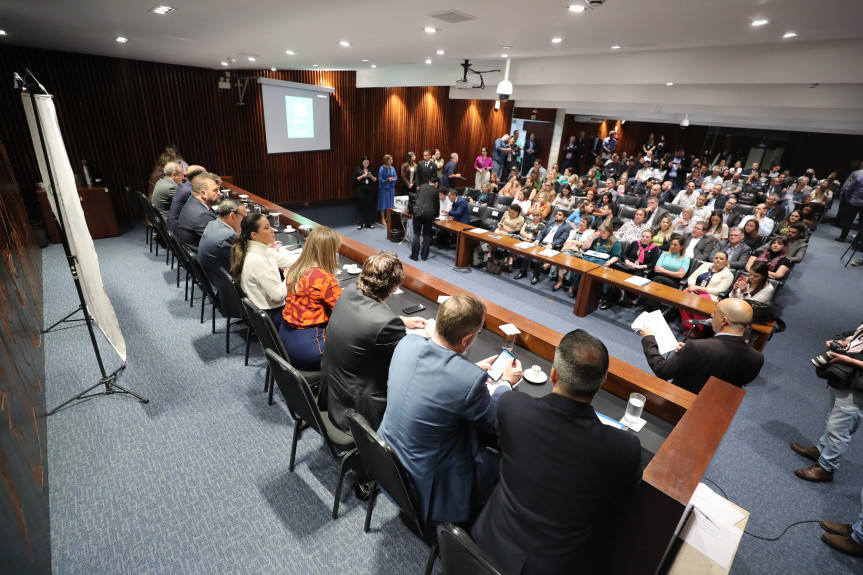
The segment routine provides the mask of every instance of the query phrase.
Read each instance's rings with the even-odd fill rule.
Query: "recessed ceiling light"
[[[508,56],[508,54],[506,53],[504,53],[502,54],[501,55],[502,58],[507,58]]]
[[[277,71],[277,68],[273,67],[271,67],[270,70],[274,72]]]
[[[312,67],[317,67],[320,65],[316,64],[313,64]]]
[[[429,58],[425,60],[426,65],[427,64],[431,64],[432,62],[433,61]]]
[[[230,64],[226,61],[222,61],[221,64],[223,66],[227,66]]]
[[[675,84],[672,82],[668,82],[667,81],[666,86],[672,86]]]
[[[617,45],[614,45],[610,47],[610,49],[615,50],[621,49],[621,46]]]
[[[569,11],[576,12],[582,12],[586,10],[586,6],[582,5],[571,5],[568,7]]]
[[[437,55],[444,55],[445,53],[445,51],[441,49],[442,50],[437,50]]]
[[[790,38],[797,37],[797,33],[793,32],[786,32],[783,36],[783,38]]]
[[[0,36],[4,36],[7,35],[6,31],[4,30],[0,30]]]
[[[248,58],[248,61],[253,62],[255,62],[257,58],[250,56]]]
[[[424,30],[427,33],[434,33],[438,30],[433,27],[425,27]]]
[[[371,60],[369,59],[362,59],[362,62],[368,62]]]
[[[378,67],[374,64],[373,64],[369,67],[374,68]]]
[[[512,46],[504,45],[505,46],[501,46],[501,49],[505,50],[509,50],[512,49]]]
[[[288,55],[295,55],[295,52],[291,50],[286,50],[286,52],[284,52]]]
[[[752,21],[751,25],[756,27],[765,25],[769,23],[769,21],[765,19],[758,19]]]
[[[129,39],[125,37],[119,36],[115,38],[115,41],[119,43],[124,43],[128,42]]]
[[[558,37],[554,37],[556,38],[552,38],[551,42],[554,43],[560,43],[562,42],[562,38]]]
[[[149,11],[153,13],[159,15],[164,15],[169,13],[175,9],[173,7],[165,6],[156,6]]]
[[[339,45],[345,47],[349,47],[351,44],[347,41],[341,41],[340,40]]]

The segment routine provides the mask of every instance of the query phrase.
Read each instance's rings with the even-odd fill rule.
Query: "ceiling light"
[[[793,32],[786,32],[783,36],[783,38],[790,38],[797,37],[797,33]]]
[[[614,45],[610,47],[610,49],[615,50],[621,49],[621,46],[617,45]]]
[[[248,61],[253,62],[255,62],[257,58],[250,56],[248,58]]]
[[[374,64],[373,63],[370,67],[374,69],[374,68],[378,67]]]
[[[316,64],[313,64],[312,67],[317,67],[320,65]]]
[[[115,38],[115,41],[119,43],[124,43],[128,42],[129,39],[125,37],[119,36]]]
[[[512,46],[508,46],[504,45],[506,46],[501,46],[501,49],[505,50],[509,50],[512,49]]]
[[[751,24],[751,25],[756,27],[765,25],[769,23],[769,21],[765,19],[759,19],[757,20],[753,20]]]
[[[167,6],[156,6],[149,11],[158,15],[165,15],[174,10],[174,8]]]
[[[0,30],[0,36],[4,36],[7,35],[6,31],[4,30]]]
[[[431,64],[432,62],[433,61],[429,58],[425,60],[426,65],[427,64]]]
[[[284,52],[288,55],[295,55],[295,52],[291,50],[286,50],[286,52]]]
[[[508,54],[504,53],[502,55],[501,53],[501,58],[507,58],[508,56]]]
[[[445,53],[445,51],[441,49],[442,50],[437,50],[437,55],[444,55]]]
[[[666,86],[672,86],[675,84],[672,82],[668,82],[667,81]]]
[[[270,70],[274,72],[277,71],[277,68],[273,67],[271,67]]]
[[[580,13],[586,10],[586,6],[582,5],[571,5],[568,7],[569,11]]]
[[[349,47],[351,44],[347,41],[341,41],[340,40],[339,45],[345,47]]]
[[[435,33],[437,30],[435,28],[431,27],[425,27],[424,30],[427,33]]]
[[[226,61],[222,61],[221,64],[223,66],[227,66],[230,64]]]
[[[562,42],[562,38],[558,37],[554,37],[556,38],[552,38],[551,42],[554,43],[560,43]]]
[[[369,59],[362,59],[362,62],[368,62],[371,60]]]

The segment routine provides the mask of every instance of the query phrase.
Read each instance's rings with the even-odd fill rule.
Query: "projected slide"
[[[292,139],[297,138],[314,138],[314,126],[313,101],[311,97],[307,97],[285,96],[288,138]]]

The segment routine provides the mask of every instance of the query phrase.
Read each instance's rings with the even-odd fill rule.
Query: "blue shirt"
[[[466,224],[470,223],[470,215],[467,202],[461,197],[457,197],[449,212],[449,216],[455,221]]]

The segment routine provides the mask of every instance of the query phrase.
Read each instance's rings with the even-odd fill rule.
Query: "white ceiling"
[[[859,0],[607,0],[605,6],[578,14],[567,11],[567,4],[583,0],[462,0],[449,6],[413,0],[388,0],[290,2],[271,0],[166,0],[177,9],[166,17],[149,13],[157,0],[0,0],[0,43],[220,69],[223,59],[236,59],[229,69],[306,68],[358,70],[358,86],[451,85],[461,76],[460,61],[469,57],[477,69],[504,68],[503,52],[513,58],[511,74],[517,105],[557,107],[580,113],[676,122],[689,109],[692,123],[706,122],[797,129],[863,133],[863,41],[863,11]],[[429,16],[452,8],[477,19],[453,24]],[[493,92],[451,90],[452,98],[494,98]],[[489,74],[485,83],[496,86],[503,74]],[[753,19],[766,18],[771,23],[758,28],[750,26]],[[125,45],[113,41],[120,34],[131,39]],[[726,103],[712,101],[718,93],[727,95]],[[797,38],[782,39],[787,30],[797,32]],[[427,25],[438,29],[433,35],[422,31]],[[337,45],[342,39],[352,43],[348,48]],[[668,80],[676,85],[661,92]],[[819,88],[801,90],[814,82]]]

